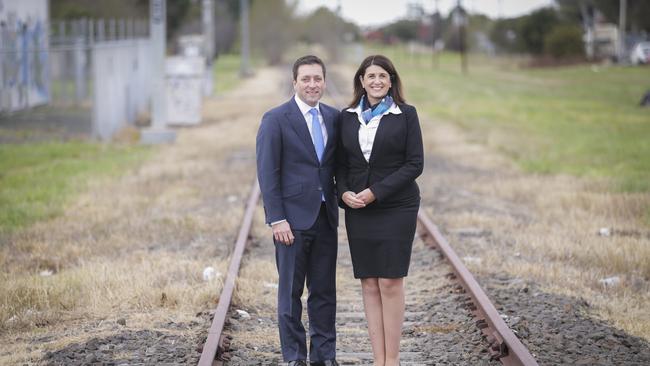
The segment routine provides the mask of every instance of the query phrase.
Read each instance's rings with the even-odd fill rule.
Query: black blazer
[[[336,178],[339,204],[342,208],[348,208],[341,198],[343,193],[347,191],[359,192],[369,187],[376,197],[376,201],[367,206],[366,209],[395,207],[412,204],[418,202],[420,197],[419,189],[415,180],[423,172],[423,145],[418,116],[415,107],[405,104],[399,105],[402,114],[387,114],[382,117],[375,137],[369,162],[365,160],[358,141],[359,121],[357,113],[343,110],[339,117]]]

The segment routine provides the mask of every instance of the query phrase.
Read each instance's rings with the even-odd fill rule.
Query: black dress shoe
[[[288,364],[288,366],[307,366],[306,361],[304,360],[293,360],[295,361],[290,361]]]
[[[327,361],[315,362],[310,362],[310,366],[339,366],[338,362],[335,360],[325,360]]]

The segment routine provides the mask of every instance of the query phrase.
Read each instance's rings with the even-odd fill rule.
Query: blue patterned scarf
[[[366,124],[374,117],[382,114],[386,111],[391,107],[393,103],[393,99],[390,95],[386,95],[381,101],[380,103],[373,108],[368,108],[364,110],[364,104],[366,96],[363,95],[360,101],[359,106],[362,111],[361,115]]]

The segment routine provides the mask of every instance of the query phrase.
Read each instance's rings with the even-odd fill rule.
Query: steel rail
[[[236,242],[235,247],[230,263],[225,283],[220,295],[217,307],[215,310],[213,321],[209,330],[207,339],[203,347],[202,353],[198,365],[201,366],[214,366],[217,354],[222,337],[221,336],[232,297],[241,262],[242,257],[252,224],[253,217],[260,195],[259,185],[256,178],[253,183],[242,222]]]
[[[507,366],[538,366],[537,362],[528,350],[514,334],[504,321],[476,280],[457,255],[424,210],[420,209],[418,219],[424,230],[424,234],[421,229],[420,235],[427,244],[437,246],[453,267],[456,276],[465,290],[471,297],[476,306],[475,315],[480,319],[476,322],[491,343],[490,352],[503,364]]]

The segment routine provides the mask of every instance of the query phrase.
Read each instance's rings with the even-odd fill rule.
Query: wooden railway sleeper
[[[222,361],[230,361],[232,357],[231,353],[229,352],[224,352],[226,353],[218,354],[217,356],[217,360]]]
[[[492,360],[499,360],[503,357],[508,356],[508,348],[506,343],[495,333],[489,328],[484,328],[486,329],[482,329],[485,336],[485,339],[488,344],[488,352]]]

